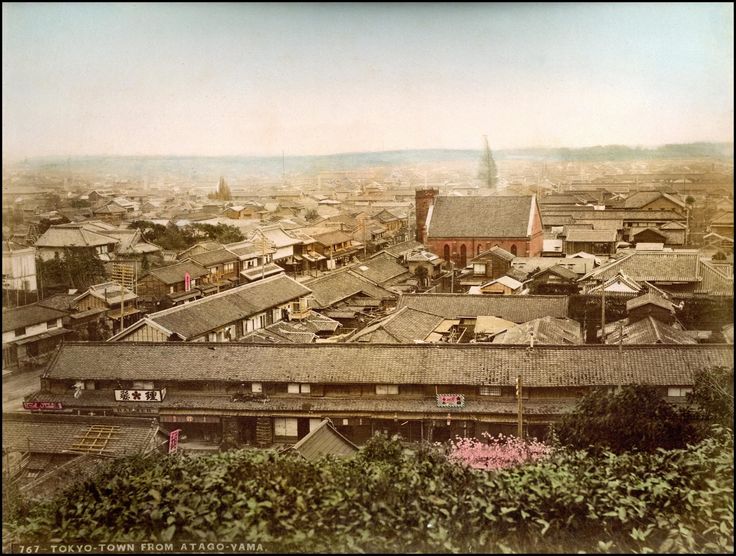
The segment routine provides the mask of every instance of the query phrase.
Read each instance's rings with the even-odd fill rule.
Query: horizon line
[[[3,164],[22,162],[41,159],[64,158],[191,158],[277,158],[285,157],[292,158],[309,158],[371,154],[390,154],[410,152],[443,151],[456,151],[481,152],[483,148],[459,148],[428,147],[424,148],[411,148],[384,150],[345,151],[322,154],[240,154],[158,154],[118,154],[100,153],[78,154],[47,154],[24,156],[3,156]],[[502,152],[532,150],[581,150],[602,147],[623,147],[634,149],[653,150],[668,146],[709,145],[733,145],[733,141],[700,140],[700,141],[648,144],[633,144],[615,143],[578,146],[534,146],[499,148],[492,148],[491,152]]]

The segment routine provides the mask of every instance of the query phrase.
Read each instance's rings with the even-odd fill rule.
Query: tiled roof
[[[626,304],[626,310],[629,312],[639,307],[649,304],[653,304],[663,308],[673,313],[675,312],[672,303],[662,297],[662,296],[649,292],[648,293],[630,300]]]
[[[410,252],[416,249],[422,248],[425,246],[420,242],[412,240],[396,244],[385,248],[384,250],[388,253],[395,256],[400,256]]]
[[[305,286],[311,289],[316,303],[316,308],[325,308],[355,295],[362,294],[377,299],[393,299],[397,295],[348,270],[339,270],[303,283]]]
[[[198,279],[210,273],[202,266],[191,261],[187,261],[150,270],[151,274],[166,284],[174,284],[185,281],[185,273],[189,272],[191,279]]]
[[[560,265],[571,270],[577,274],[582,275],[590,271],[594,268],[595,262],[595,258],[579,257],[517,257],[512,260],[511,267],[528,273],[537,269],[544,270],[556,265]]]
[[[445,318],[443,316],[421,311],[407,307],[403,307],[392,314],[366,327],[350,339],[351,342],[390,343],[410,343],[425,340]]]
[[[565,280],[574,281],[578,279],[579,275],[573,271],[569,269],[558,264],[556,264],[546,269],[541,271],[535,275],[535,279],[543,274],[549,273],[554,274]]]
[[[490,254],[494,255],[504,260],[508,261],[512,261],[516,256],[502,248],[498,246],[494,246],[494,247],[479,254],[475,257],[470,260],[470,262],[481,259],[484,259]]]
[[[437,197],[433,206],[427,235],[431,238],[456,237],[485,237],[490,238],[517,237],[527,237],[533,196],[474,196],[472,197]]]
[[[195,408],[199,410],[211,409],[216,411],[235,410],[242,415],[262,415],[266,412],[304,412],[307,405],[309,412],[316,416],[327,416],[344,413],[354,415],[359,412],[373,413],[388,412],[393,416],[396,412],[424,414],[447,414],[448,408],[439,408],[434,398],[415,399],[390,397],[386,398],[369,397],[351,398],[324,398],[305,396],[289,396],[252,399],[234,400],[232,395],[193,396],[189,394],[177,394],[173,392],[168,394],[164,402],[156,403],[134,402],[138,408],[144,405],[167,413]],[[36,400],[61,402],[68,406],[83,407],[111,407],[115,408],[130,407],[130,402],[111,402],[109,393],[98,391],[86,391],[81,398],[75,399],[70,395],[43,391],[31,396]],[[574,398],[568,399],[538,400],[524,401],[524,415],[550,415],[563,413],[572,410],[576,402]],[[477,413],[516,414],[518,409],[516,401],[510,401],[475,399],[471,406],[449,409],[454,413]]]
[[[206,267],[226,263],[239,261],[239,256],[225,248],[223,248],[213,251],[209,251],[190,256],[189,258],[196,263]]]
[[[534,345],[542,344],[551,345],[584,344],[580,324],[574,320],[566,318],[543,317],[516,326],[508,329],[494,338],[493,344],[517,344],[530,345],[533,333]]]
[[[663,323],[653,317],[649,316],[628,325],[628,319],[624,320],[623,333],[623,340],[622,335],[621,324],[617,322],[611,323],[606,328],[607,334],[606,339],[606,343],[611,344],[616,344],[620,342],[624,344],[697,344],[697,340],[685,332],[665,323]]]
[[[283,304],[308,294],[310,290],[286,275],[273,276],[247,285],[241,286],[179,306],[150,314],[144,320],[153,322],[187,339],[199,336],[210,331],[257,314],[263,311]]]
[[[330,421],[324,420],[291,448],[296,451],[309,461],[314,461],[327,455],[340,457],[349,456],[358,451],[358,447],[337,431]]]
[[[117,238],[112,237],[87,229],[82,225],[69,225],[51,226],[35,243],[35,247],[57,247],[61,248],[68,247],[91,247],[111,244],[120,242]]]
[[[30,450],[37,453],[51,453],[58,454],[70,449],[92,425],[114,426],[120,427],[118,433],[112,437],[105,447],[118,456],[144,451],[148,448],[158,429],[153,419],[64,415],[58,413],[53,415],[5,413],[2,418],[3,438],[3,448],[12,451],[26,452]]]
[[[333,232],[329,232],[318,234],[312,236],[316,242],[328,247],[333,245],[347,242],[349,243],[351,241],[352,237],[346,233],[339,231],[335,231]]]
[[[619,259],[614,260],[595,269],[583,277],[581,281],[591,279],[598,280],[610,278],[621,272],[637,281],[662,281],[699,282],[699,255],[696,251],[692,253],[678,252],[634,252]]]
[[[388,254],[384,253],[380,253],[365,261],[351,265],[349,267],[351,271],[359,275],[368,279],[377,284],[382,285],[404,275],[409,275],[408,269],[397,262],[395,258]]]
[[[566,207],[564,208],[541,208],[543,223],[548,226],[549,217],[567,217],[576,221],[599,220],[647,221],[648,220],[660,221],[677,220],[685,220],[685,217],[671,210],[624,209],[617,209],[595,210],[589,207]]]
[[[475,295],[459,294],[403,294],[399,301],[398,307],[409,307],[426,312],[441,315],[447,318],[451,318],[486,316],[496,316],[516,323],[520,323],[544,316],[567,317],[568,305],[568,298],[564,296],[542,296],[538,295],[508,296]]]
[[[82,342],[62,344],[42,377],[59,380],[71,379],[183,381],[188,380],[205,381],[330,383],[347,384],[351,383],[513,385],[517,374],[522,374],[525,385],[533,387],[610,385],[636,383],[670,385],[691,385],[694,371],[716,365],[733,367],[733,351],[731,345],[651,346],[628,346],[588,345],[566,346],[506,346],[461,344],[451,345],[371,345],[349,344],[263,345],[253,344],[178,342],[154,343],[111,343]]]
[[[685,204],[669,195],[665,197],[665,195],[656,191],[648,192],[643,191],[634,193],[625,199],[623,206],[626,208],[641,208],[663,197],[679,205],[684,207]]]
[[[64,317],[69,313],[44,306],[38,303],[27,305],[9,309],[3,309],[2,314],[2,332],[12,331],[22,327],[25,327]]]
[[[579,229],[572,229],[567,232],[565,240],[568,242],[616,242],[617,230],[601,230]]]

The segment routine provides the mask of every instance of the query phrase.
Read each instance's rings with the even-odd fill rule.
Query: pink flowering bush
[[[451,462],[463,464],[475,469],[492,470],[502,469],[515,466],[524,463],[536,461],[545,457],[552,453],[552,447],[536,440],[522,440],[514,436],[505,436],[501,434],[496,438],[487,433],[482,434],[488,441],[483,441],[472,438],[457,437],[451,442],[448,458]]]

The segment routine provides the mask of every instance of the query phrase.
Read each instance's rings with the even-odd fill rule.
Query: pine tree
[[[232,195],[229,187],[225,181],[223,177],[221,177],[219,182],[217,194],[218,199],[227,201],[232,200]]]
[[[484,149],[482,154],[480,167],[478,176],[489,189],[496,189],[498,178],[496,165],[491,151],[488,142],[487,136],[484,135]]]

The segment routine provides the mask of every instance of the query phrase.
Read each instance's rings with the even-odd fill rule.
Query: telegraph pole
[[[605,344],[605,312],[606,306],[605,299],[606,301],[605,294],[605,280],[604,280],[601,292],[601,343]]]

